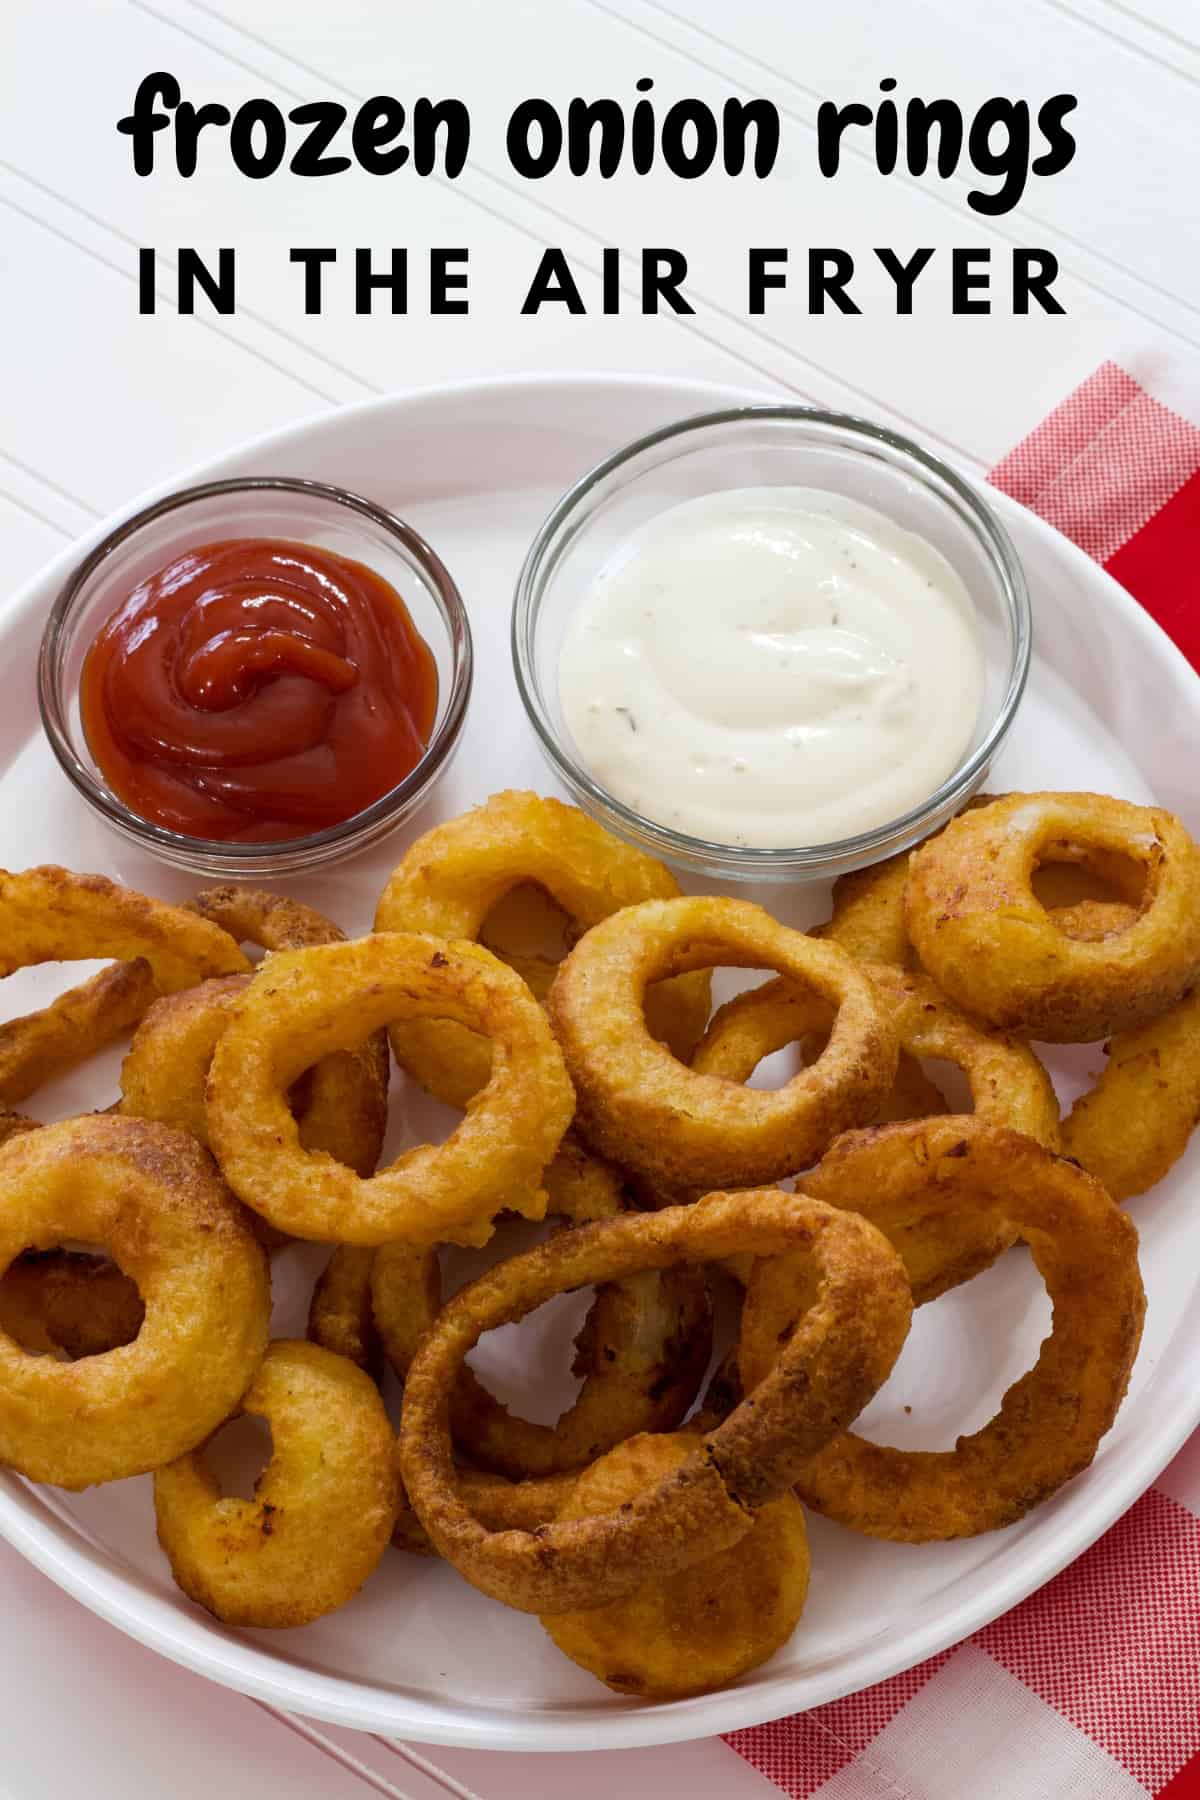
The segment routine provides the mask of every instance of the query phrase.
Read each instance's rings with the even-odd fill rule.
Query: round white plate
[[[701,1699],[652,1707],[614,1696],[557,1654],[535,1620],[486,1601],[443,1564],[392,1552],[361,1594],[334,1616],[296,1632],[228,1631],[181,1597],[156,1546],[148,1479],[74,1496],[0,1476],[0,1532],[65,1589],[133,1636],[197,1672],[297,1713],[398,1736],[481,1748],[562,1750],[647,1745],[697,1737],[815,1706],[890,1675],[957,1641],[1033,1591],[1090,1544],[1152,1480],[1200,1420],[1200,1213],[1188,1193],[1200,1167],[1200,1142],[1155,1192],[1135,1203],[1149,1304],[1147,1325],[1128,1400],[1090,1470],[1020,1525],[969,1542],[921,1547],[878,1544],[814,1518],[812,1595],[792,1643],[736,1687]],[[263,440],[193,472],[197,479],[241,473],[284,473],[346,484],[402,512],[432,541],[460,582],[476,632],[478,679],[462,752],[421,820],[380,850],[293,887],[352,931],[368,928],[383,876],[415,833],[506,786],[552,787],[517,700],[508,653],[509,600],[524,548],[555,497],[594,461],[632,437],[687,413],[752,397],[695,383],[602,377],[472,383],[346,409]],[[1132,600],[1082,553],[1002,496],[991,496],[1024,557],[1035,607],[1036,653],[1028,698],[990,785],[1000,788],[1090,788],[1167,804],[1200,829],[1194,774],[1200,687],[1187,664]],[[1015,1252],[978,1281],[922,1311],[894,1376],[863,1420],[868,1431],[903,1445],[945,1446],[989,1417],[1004,1389],[1034,1358],[1049,1312],[1027,1258]],[[189,892],[188,879],[145,859],[106,832],[69,790],[42,739],[35,710],[34,659],[44,611],[82,543],[5,607],[0,626],[5,703],[0,723],[0,856],[10,869],[54,860],[176,898]],[[579,1300],[556,1304],[528,1326],[495,1334],[488,1364],[506,1394],[553,1418]],[[293,1248],[276,1259],[277,1330],[301,1330],[314,1253]],[[107,1103],[114,1093],[114,1058],[37,1097],[45,1117]],[[766,890],[757,896],[788,921],[803,925],[823,916],[828,893],[814,887]],[[41,1002],[63,972],[25,971],[8,982],[7,1013]],[[1102,1062],[1096,1046],[1051,1059],[1064,1099]],[[429,1113],[396,1079],[394,1142],[428,1128]]]

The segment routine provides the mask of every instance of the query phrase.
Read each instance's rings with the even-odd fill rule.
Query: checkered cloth
[[[858,1694],[780,1721],[730,1734],[727,1742],[793,1800],[1184,1800],[1200,1800],[1200,1438],[1198,1433],[1148,1493],[1089,1551],[1026,1601],[954,1649]],[[991,481],[1074,539],[1131,591],[1200,670],[1200,430],[1142,384],[1162,382],[1107,362],[992,471]]]

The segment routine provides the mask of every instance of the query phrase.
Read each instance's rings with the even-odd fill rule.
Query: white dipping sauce
[[[938,550],[871,508],[822,490],[797,487],[735,488],[675,505],[640,528],[602,570],[569,626],[559,667],[560,703],[580,756],[597,781],[633,810],[682,832],[711,841],[753,847],[801,847],[829,842],[890,821],[926,799],[954,769],[972,738],[983,694],[984,667],[975,609],[964,583]]]

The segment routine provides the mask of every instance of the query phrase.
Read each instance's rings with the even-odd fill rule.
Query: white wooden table
[[[1188,0],[836,0],[409,0],[5,0],[0,15],[0,324],[0,595],[13,589],[90,522],[157,481],[238,440],[331,405],[451,378],[524,369],[632,369],[744,381],[889,420],[981,471],[1105,357],[1135,350],[1200,370],[1200,267],[1195,210],[1200,11]],[[76,1789],[101,1800],[129,1794],[301,1796],[484,1796],[650,1794],[663,1783],[702,1800],[775,1791],[720,1743],[597,1757],[506,1757],[393,1745],[280,1717],[187,1675],[122,1639],[0,1546],[6,1628],[0,1636],[0,1796],[46,1800]],[[376,179],[356,170],[329,180],[245,180],[207,139],[191,181],[165,170],[139,181],[114,125],[151,69],[171,70],[192,100],[361,100],[375,93],[463,97],[474,122],[470,162],[459,179]],[[771,179],[516,179],[503,157],[504,120],[520,98],[614,95],[631,105],[638,77],[653,76],[658,99],[764,94],[781,109],[784,147]],[[816,172],[814,123],[821,98],[873,100],[885,75],[906,95],[952,95],[968,114],[988,95],[1078,94],[1076,157],[1065,173],[1031,182],[1017,210],[990,220],[966,207],[969,179],[880,175],[865,148],[850,149],[834,182]],[[776,299],[761,319],[745,315],[745,248],[750,245],[843,245],[865,266],[874,245],[938,250],[911,317],[895,317],[883,278],[865,276],[863,316],[809,318],[795,293]],[[618,245],[630,293],[641,245],[674,244],[689,255],[693,318],[605,315],[520,317],[520,301],[543,246],[562,245],[595,294],[601,249]],[[1018,242],[1055,251],[1066,315],[951,317],[944,263],[949,246],[990,247],[998,261]],[[238,248],[241,299],[236,317],[137,316],[137,246],[156,245],[164,294],[178,245]],[[414,306],[408,317],[354,317],[348,265],[356,245],[382,256],[396,243],[410,246]],[[429,245],[470,246],[470,316],[431,318],[420,300]],[[324,314],[306,318],[291,244],[337,246]]]

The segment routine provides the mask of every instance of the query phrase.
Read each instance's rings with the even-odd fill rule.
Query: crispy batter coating
[[[885,964],[864,965],[891,1011],[903,1052],[923,1082],[918,1057],[936,1058],[956,1065],[968,1078],[976,1120],[1021,1130],[1052,1149],[1059,1144],[1059,1109],[1050,1079],[1029,1046],[1008,1035],[983,1030],[952,1007],[926,977]],[[696,1065],[734,1080],[745,1080],[760,1060],[795,1039],[828,1031],[829,1007],[785,981],[778,980],[733,999],[717,1013],[697,1054]],[[1014,1241],[1017,1232],[986,1216],[938,1212],[906,1229],[897,1241],[918,1304],[984,1269]],[[884,1110],[895,1120],[946,1113],[940,1094],[936,1108],[904,1110],[919,1095],[907,1087],[893,1089]],[[837,1167],[847,1138],[833,1144],[824,1161]],[[820,1186],[821,1172],[804,1182],[807,1190],[832,1199]]]
[[[7,1143],[10,1139],[42,1128],[41,1122],[16,1112],[0,1112],[0,1145]]]
[[[125,1116],[152,1119],[188,1133],[207,1149],[209,1145],[205,1099],[205,1081],[215,1046],[252,978],[248,973],[211,980],[176,994],[164,997],[151,1007],[134,1037],[122,1065],[120,1111]]]
[[[378,934],[363,940],[277,953],[261,968],[215,1048],[207,1085],[208,1134],[219,1162],[235,1193],[279,1229],[318,1240],[371,1246],[400,1238],[416,1243],[486,1243],[498,1213],[509,1208],[535,1218],[545,1213],[543,1174],[573,1116],[572,1086],[544,1013],[520,978],[481,947],[412,934]],[[302,1148],[287,1093],[301,1071],[334,1052],[351,1048],[384,1023],[409,1018],[452,1018],[491,1035],[495,1054],[491,1080],[444,1145],[412,1148],[385,1170],[366,1179],[324,1152]]]
[[[143,956],[114,963],[37,1011],[0,1024],[0,1106],[11,1107],[112,1044],[132,1029],[144,1015],[159,992],[150,963]]]
[[[562,1233],[524,1255],[498,1265],[450,1300],[422,1341],[406,1382],[399,1443],[400,1470],[413,1506],[434,1545],[473,1585],[521,1610],[555,1614],[605,1604],[745,1538],[757,1509],[787,1490],[806,1461],[860,1411],[890,1371],[910,1326],[911,1298],[901,1262],[883,1237],[859,1215],[774,1189],[711,1195],[697,1205],[611,1219]],[[813,1304],[779,1361],[752,1398],[703,1439],[692,1458],[616,1511],[530,1530],[491,1531],[473,1514],[454,1464],[450,1419],[453,1391],[465,1357],[485,1331],[524,1316],[561,1291],[687,1260],[706,1262],[747,1251],[766,1257],[801,1248],[811,1255],[815,1268]]]
[[[382,1345],[375,1326],[371,1293],[371,1273],[375,1250],[344,1245],[336,1247],[314,1288],[308,1318],[307,1335],[309,1340],[355,1364],[374,1377],[382,1371]]]
[[[242,887],[229,882],[203,890],[186,903],[186,909],[208,920],[232,936],[239,944],[252,943],[269,952],[297,949],[334,941],[344,941],[345,935],[339,927],[321,913],[299,901],[264,890]]]
[[[267,1340],[271,1288],[263,1252],[205,1152],[190,1138],[151,1122],[94,1114],[13,1138],[0,1151],[0,1266],[6,1269],[26,1248],[53,1249],[74,1239],[100,1244],[137,1287],[146,1313],[134,1342],[71,1364],[24,1352],[10,1337],[0,1334],[0,1459],[29,1477],[72,1489],[148,1471],[194,1447],[234,1410],[253,1375]]]
[[[1094,794],[1015,794],[956,820],[913,854],[905,896],[907,931],[928,971],[952,1000],[969,1012],[1003,1029],[1052,1042],[1089,1041],[1131,1028],[1171,1006],[1192,983],[1200,964],[1200,854],[1182,823],[1167,811]],[[1111,868],[1131,862],[1140,871],[1141,893],[1137,917],[1122,931],[1091,940],[1066,937],[1033,891],[1033,875],[1041,863],[1075,861]]]
[[[1124,902],[1090,898],[1047,909],[1056,928],[1067,937],[1085,942],[1102,942],[1127,930],[1137,917],[1137,908]]]
[[[872,1117],[890,1090],[897,1071],[898,1045],[888,1012],[868,977],[845,951],[781,926],[760,908],[746,901],[688,897],[633,906],[594,927],[563,962],[550,993],[549,1011],[576,1085],[579,1129],[603,1153],[668,1186],[744,1185],[776,1180],[814,1162],[839,1132]],[[836,1008],[827,1046],[817,1060],[776,1091],[758,1090],[683,1066],[647,1034],[641,1003],[648,981],[683,970],[722,964],[776,969]]]
[[[111,956],[123,959],[143,957],[150,963],[159,992],[173,992],[214,976],[244,971],[249,965],[235,942],[222,929],[182,908],[137,893],[98,875],[81,875],[48,865],[15,874],[0,871],[0,975],[33,964]]]
[[[306,1341],[277,1340],[270,1345],[239,1410],[265,1419],[272,1430],[273,1454],[250,1500],[223,1497],[199,1450],[156,1471],[154,1489],[158,1536],[178,1584],[188,1596],[227,1624],[252,1627],[291,1627],[309,1623],[349,1601],[377,1566],[389,1543],[398,1505],[393,1434],[380,1397],[369,1377],[345,1359]]]
[[[927,977],[885,966],[874,966],[869,973],[891,1009],[902,1046],[914,1057],[943,1060],[957,1067],[968,1080],[975,1117],[1022,1132],[1050,1149],[1058,1148],[1060,1107],[1045,1067],[1025,1042],[1002,1032],[984,1030],[956,1009]]]
[[[683,1265],[663,1270],[647,1270],[600,1287],[576,1342],[574,1373],[584,1381],[577,1398],[552,1427],[515,1416],[464,1366],[456,1386],[453,1410],[454,1441],[474,1465],[518,1481],[579,1469],[625,1438],[644,1430],[668,1430],[681,1421],[695,1398],[712,1352],[712,1312],[703,1270]],[[436,1253],[393,1242],[375,1252],[370,1277],[376,1321],[393,1368],[403,1381],[423,1333],[432,1325],[442,1302]],[[569,1133],[545,1175],[549,1215],[577,1225],[622,1214],[630,1209],[618,1174],[585,1151]]]
[[[904,1261],[915,1305],[923,1304],[979,1274],[1012,1247],[1019,1233],[1012,1222],[972,1207],[912,1209],[898,1170],[917,1181],[927,1166],[947,1154],[959,1154],[959,1145],[985,1123],[979,1116],[967,1114],[896,1123],[845,1134],[836,1141],[816,1168],[802,1177],[804,1190],[830,1203],[864,1213],[888,1237]],[[863,1191],[860,1185],[865,1146],[876,1141],[877,1132],[893,1179],[883,1190]]]
[[[652,1579],[627,1596],[602,1607],[547,1616],[542,1622],[553,1642],[568,1657],[617,1692],[649,1700],[669,1700],[720,1689],[765,1661],[789,1639],[799,1620],[807,1594],[810,1562],[803,1510],[790,1492],[760,1508],[749,1531],[735,1546],[659,1579]],[[694,1454],[700,1441],[694,1433],[635,1437],[615,1448],[581,1475],[558,1517],[567,1520],[611,1512],[680,1467]]]
[[[215,980],[155,1002],[138,1028],[122,1066],[120,1111],[128,1115],[155,1119],[190,1133],[210,1148],[205,1089],[214,1051],[253,978],[246,975]],[[388,1064],[386,1038],[380,1033],[367,1043],[332,1054],[298,1079],[289,1095],[304,1150],[322,1150],[366,1178],[375,1172],[386,1128]]]
[[[386,1131],[390,1063],[386,1032],[376,1031],[362,1043],[324,1059],[301,1078],[300,1091],[294,1095],[303,1148],[325,1151],[366,1178],[375,1172]],[[345,941],[345,933],[326,916],[298,901],[266,891],[227,884],[201,891],[188,905],[190,909],[230,933],[239,943],[253,943],[269,953]]]
[[[61,1353],[72,1361],[101,1354],[133,1341],[141,1330],[145,1311],[136,1284],[107,1258],[80,1252],[50,1250],[28,1253],[14,1261],[0,1281],[0,1327],[25,1350],[47,1354]]]
[[[831,919],[813,929],[811,936],[830,939],[860,960],[920,971],[920,960],[908,936],[904,900],[912,851],[906,851],[840,877],[834,882]],[[1037,872],[1038,900],[1052,915],[1057,929],[1068,937],[1096,941],[1126,929],[1136,916],[1140,896],[1137,884],[1130,884],[1121,859],[1108,859],[1089,869],[1078,863],[1047,862]],[[968,814],[1007,796],[976,794],[964,810]],[[1106,896],[1114,886],[1123,897],[1114,901]]]
[[[716,1011],[691,1061],[694,1070],[736,1082],[747,1082],[761,1061],[794,1043],[800,1044],[806,1064],[813,1062],[827,1044],[835,1009],[820,997],[780,977],[732,998]],[[943,1095],[924,1074],[917,1059],[902,1048],[893,1085],[872,1121],[926,1116],[947,1110]]]
[[[1134,1226],[1091,1176],[1022,1135],[962,1118],[893,1126],[858,1133],[841,1156],[836,1178],[821,1187],[827,1199],[840,1192],[888,1234],[938,1212],[970,1210],[1014,1226],[1027,1243],[1053,1303],[1053,1325],[1033,1367],[1007,1391],[995,1418],[945,1452],[904,1451],[870,1442],[850,1432],[831,1442],[800,1470],[795,1491],[812,1508],[870,1536],[905,1542],[939,1541],[1001,1528],[1018,1520],[1089,1465],[1124,1396],[1140,1340],[1145,1307]],[[803,1321],[811,1274],[794,1258],[756,1262],[747,1294],[738,1359],[750,1395]],[[916,1153],[923,1134],[926,1154]]]
[[[513,1482],[502,1476],[459,1467],[458,1488],[472,1512],[488,1530],[496,1532],[512,1530],[531,1531],[554,1521],[578,1479],[577,1471]],[[392,1538],[393,1546],[412,1554],[436,1556],[436,1552],[400,1482],[400,1505]]]
[[[1094,1086],[1077,1101],[1062,1126],[1063,1151],[1098,1178],[1117,1202],[1145,1192],[1165,1176],[1185,1150],[1191,1134],[1200,1119],[1200,990],[1199,986],[1159,1017],[1114,1037],[1106,1047],[1107,1063]]]
[[[860,961],[912,969],[920,965],[910,942],[904,916],[904,897],[911,851],[905,851],[840,877],[834,882],[831,919],[813,929],[812,936],[834,942]]]
[[[176,991],[210,976],[247,968],[245,958],[225,932],[183,910],[122,887],[100,876],[80,875],[48,865],[16,874],[0,871],[0,977],[34,964],[112,956],[121,959],[37,1011],[0,1025],[0,1107],[9,1108],[122,1037],[141,1018],[157,994]]]
[[[892,1120],[946,1111],[944,1099],[921,1074],[918,1058],[942,1060],[957,1066],[969,1081],[974,1111],[983,1119],[1025,1132],[1052,1149],[1058,1145],[1059,1111],[1054,1089],[1042,1064],[1026,1043],[1010,1035],[981,1028],[951,1005],[927,977],[887,965],[866,964],[867,971],[891,1011],[907,1061],[884,1107]],[[738,996],[717,1011],[696,1054],[692,1067],[735,1081],[746,1081],[759,1062],[792,1042],[827,1036],[833,1009],[827,1003],[781,978]],[[915,1110],[929,1092],[935,1103]],[[882,1113],[873,1123],[887,1122]]]
[[[496,931],[494,916],[520,887],[540,887],[563,913],[571,943],[613,912],[644,900],[678,896],[678,883],[664,865],[620,841],[577,808],[530,792],[506,791],[458,818],[439,824],[414,843],[385,886],[376,915],[377,931],[422,931],[449,938],[484,941],[522,976],[539,1000],[544,1000],[556,970],[545,956],[507,952],[503,925]],[[487,1039],[449,1021],[413,1019],[391,1026],[392,1045],[399,1063],[432,1094],[451,1105],[462,1106],[486,1083],[492,1055]],[[645,999],[650,1033],[686,1062],[704,1030],[710,1003],[710,977],[700,970],[652,986]]]

